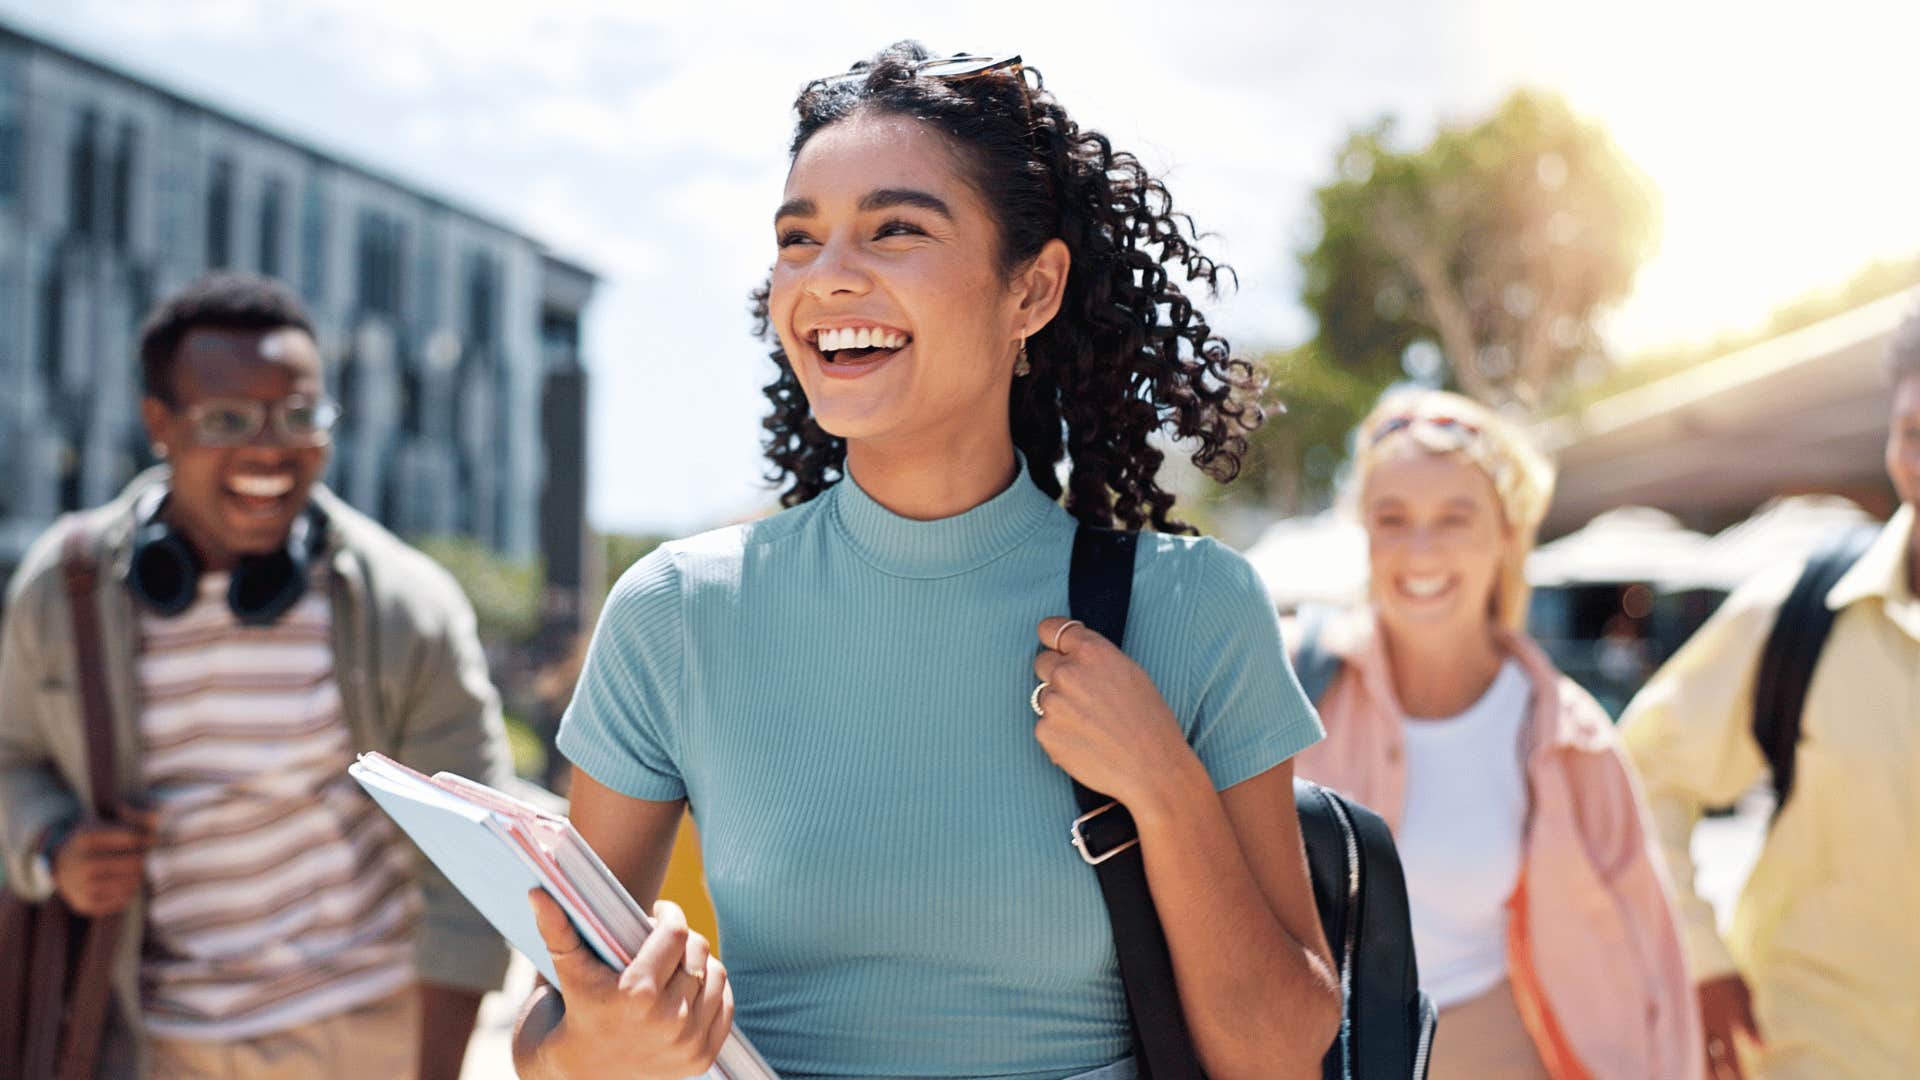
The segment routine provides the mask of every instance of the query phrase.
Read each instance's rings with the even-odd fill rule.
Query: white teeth
[[[228,482],[229,489],[242,496],[266,498],[277,498],[290,492],[294,485],[293,478],[286,476],[234,476]]]
[[[863,327],[859,328],[839,328],[819,330],[815,336],[816,347],[824,354],[849,349],[871,348],[894,349],[904,347],[908,340],[906,335],[882,328]]]
[[[1445,591],[1449,585],[1449,579],[1443,576],[1433,577],[1403,578],[1401,582],[1403,589],[1410,594],[1419,598],[1431,598]]]

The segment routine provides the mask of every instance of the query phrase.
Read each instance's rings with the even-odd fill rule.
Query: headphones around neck
[[[273,624],[297,603],[308,587],[311,562],[326,546],[328,527],[326,515],[312,501],[295,521],[284,548],[269,554],[242,556],[233,569],[227,594],[228,609],[244,624],[260,627]],[[136,525],[126,582],[133,595],[161,617],[175,617],[186,611],[197,597],[202,562],[188,540],[161,517],[169,492],[162,486],[142,498],[136,509]]]

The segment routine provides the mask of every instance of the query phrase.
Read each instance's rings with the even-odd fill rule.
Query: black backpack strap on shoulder
[[[1856,528],[1823,545],[1809,559],[1780,610],[1762,652],[1755,682],[1752,721],[1754,738],[1771,771],[1777,795],[1775,818],[1785,805],[1793,789],[1805,701],[1820,655],[1838,613],[1827,607],[1826,597],[1865,552],[1877,535],[1877,528]]]
[[[1293,662],[1295,674],[1307,699],[1317,707],[1325,693],[1339,675],[1344,663],[1342,656],[1325,647],[1324,634],[1328,619],[1326,610],[1316,605],[1305,605],[1299,609],[1295,622],[1295,633],[1298,640]]]
[[[1205,1080],[1180,1003],[1168,945],[1153,902],[1134,823],[1123,805],[1074,781],[1074,789],[1082,814],[1070,829],[1074,845],[1095,869],[1110,918],[1133,1029],[1135,1058],[1141,1080]],[[1118,646],[1123,643],[1131,592],[1137,537],[1133,532],[1080,527],[1076,533],[1069,582],[1070,615]]]

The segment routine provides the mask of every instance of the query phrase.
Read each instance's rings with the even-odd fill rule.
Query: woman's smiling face
[[[774,224],[779,253],[771,278],[769,310],[772,325],[820,427],[850,441],[924,441],[971,444],[982,436],[1007,439],[1009,387],[1019,342],[1039,326],[999,264],[1000,231],[985,202],[963,173],[958,151],[945,136],[911,118],[860,113],[815,133],[795,157]]]
[[[1403,435],[1368,472],[1360,504],[1369,543],[1371,595],[1381,619],[1396,630],[1412,633],[1471,633],[1491,619],[1490,601],[1503,561],[1510,556],[1514,545],[1493,486],[1485,472],[1456,453],[1431,453]]]

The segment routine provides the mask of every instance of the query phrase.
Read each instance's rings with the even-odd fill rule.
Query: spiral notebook
[[[546,812],[488,786],[445,772],[429,777],[376,752],[361,753],[347,771],[510,944],[522,952],[551,983],[558,981],[526,895],[534,886],[544,887],[567,913],[581,937],[610,967],[624,969],[652,927],[648,917],[565,817]],[[779,1080],[737,1028],[729,1037],[705,1080]]]

